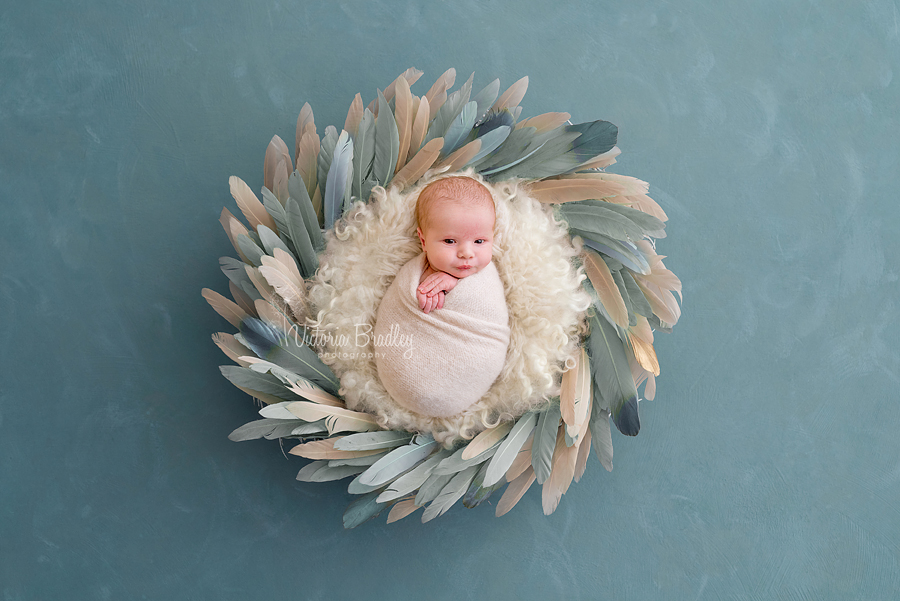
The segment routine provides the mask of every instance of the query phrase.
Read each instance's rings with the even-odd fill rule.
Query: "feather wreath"
[[[293,154],[277,135],[266,149],[261,199],[238,177],[230,177],[230,190],[249,227],[224,208],[220,220],[240,259],[219,259],[234,301],[206,288],[202,295],[238,332],[213,334],[214,343],[236,364],[220,368],[227,380],[262,403],[260,418],[235,429],[230,440],[294,439],[300,442],[289,453],[311,460],[298,474],[298,481],[319,482],[350,478],[349,493],[359,496],[345,511],[343,525],[350,529],[388,510],[388,524],[424,508],[422,522],[440,516],[460,500],[467,507],[476,507],[505,486],[495,514],[506,514],[536,481],[540,486],[544,513],[552,513],[573,481],[581,479],[592,447],[604,469],[612,470],[611,421],[622,434],[635,436],[640,428],[638,395],[653,399],[660,367],[653,345],[654,331],[670,332],[680,315],[681,283],[656,253],[654,240],[665,236],[666,213],[649,196],[646,182],[604,171],[618,156],[617,127],[603,120],[571,125],[567,113],[549,113],[519,120],[528,79],[522,78],[501,94],[498,79],[473,96],[471,77],[454,92],[455,70],[449,68],[421,98],[410,89],[423,73],[411,67],[364,107],[361,94],[353,99],[342,131],[329,125],[320,138],[309,104],[301,108]],[[578,254],[569,261],[591,303],[582,318],[577,350],[557,371],[555,393],[521,415],[507,415],[463,440],[437,440],[433,432],[383,427],[378,415],[348,407],[341,380],[321,358],[312,327],[316,313],[309,293],[327,242],[339,244],[336,227],[352,207],[369,202],[376,187],[404,191],[436,172],[451,172],[465,169],[491,183],[511,181],[552,211],[553,219],[565,227]]]

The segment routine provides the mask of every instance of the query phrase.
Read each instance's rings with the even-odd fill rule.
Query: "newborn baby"
[[[384,296],[378,310],[373,334],[379,378],[392,398],[403,407],[427,417],[451,417],[462,412],[485,395],[504,366],[509,339],[508,314],[503,286],[492,260],[492,249],[495,214],[493,198],[487,188],[472,177],[451,176],[432,182],[421,191],[416,207],[417,231],[424,252],[403,266]]]

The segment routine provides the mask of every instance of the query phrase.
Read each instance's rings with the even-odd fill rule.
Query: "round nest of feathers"
[[[656,254],[655,240],[665,236],[665,213],[647,194],[647,183],[605,171],[619,153],[616,126],[602,120],[572,125],[567,113],[549,113],[519,120],[527,77],[500,94],[499,79],[472,95],[472,77],[454,92],[455,70],[447,70],[421,98],[409,89],[423,73],[409,68],[365,107],[357,93],[341,131],[330,125],[320,138],[308,103],[300,112],[294,153],[275,135],[266,151],[261,199],[237,176],[230,179],[231,192],[249,227],[224,208],[220,220],[239,257],[219,259],[233,300],[204,288],[203,297],[239,332],[213,334],[214,341],[235,364],[220,368],[226,379],[261,403],[260,418],[236,429],[229,437],[236,442],[260,438],[298,440],[289,453],[313,460],[299,471],[298,481],[321,482],[353,477],[347,490],[358,497],[344,512],[344,527],[353,528],[389,508],[388,523],[423,509],[423,522],[440,516],[458,501],[473,508],[505,486],[496,508],[497,516],[508,512],[536,481],[542,485],[543,512],[552,513],[569,486],[583,476],[592,446],[605,469],[612,470],[611,421],[622,434],[639,433],[639,387],[647,400],[654,398],[659,365],[653,346],[654,331],[669,332],[680,316],[681,283]],[[435,262],[417,221],[417,204],[431,186],[462,178],[487,192],[491,209],[488,231],[475,244],[491,241],[485,269],[458,277],[430,313],[416,305],[417,287]]]

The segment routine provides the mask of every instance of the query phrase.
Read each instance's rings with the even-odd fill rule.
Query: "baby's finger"
[[[436,309],[442,309],[444,305],[444,299],[445,295],[442,291],[441,293],[437,295],[437,304]]]

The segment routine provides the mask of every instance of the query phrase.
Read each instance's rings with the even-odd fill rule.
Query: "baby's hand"
[[[429,296],[416,290],[416,295],[420,308],[424,313],[428,313],[434,310],[443,308],[444,300],[444,293],[440,292],[432,296]]]
[[[432,271],[430,274],[426,271],[420,284],[417,289],[417,294],[421,293],[431,297],[448,292],[454,288],[458,281],[458,279],[444,272],[436,271]]]

